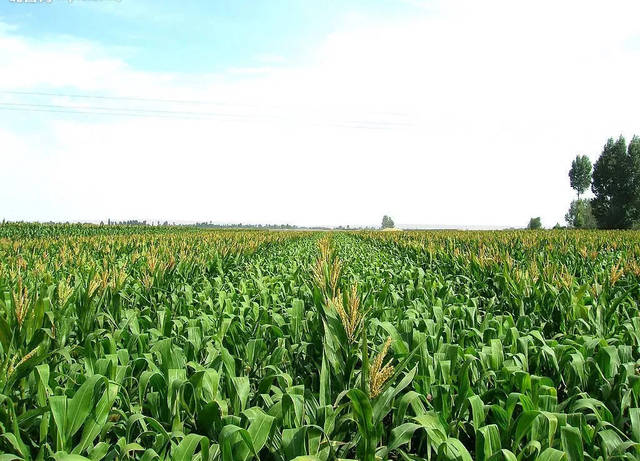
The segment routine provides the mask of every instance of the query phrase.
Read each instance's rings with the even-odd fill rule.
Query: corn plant
[[[0,460],[102,460],[129,459],[321,461],[338,460],[585,460],[638,459],[640,449],[640,233],[607,231],[548,231],[281,232],[158,227],[24,224],[0,224]]]

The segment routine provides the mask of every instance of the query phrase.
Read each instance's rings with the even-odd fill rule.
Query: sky
[[[631,1],[397,0],[251,1],[56,0],[33,3],[0,0],[0,220],[89,221],[134,219],[231,223],[286,223],[300,225],[378,225],[386,213],[400,226],[522,227],[535,215],[548,227],[561,222],[575,193],[569,186],[568,171],[576,154],[586,154],[595,162],[608,137],[640,135],[640,1]]]

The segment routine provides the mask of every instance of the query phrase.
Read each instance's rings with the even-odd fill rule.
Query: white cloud
[[[561,220],[572,196],[566,173],[575,154],[588,153],[594,160],[608,136],[640,134],[637,112],[640,94],[636,89],[640,70],[639,49],[627,45],[639,34],[637,2],[539,2],[535,4],[465,1],[432,3],[428,15],[379,23],[356,17],[348,27],[329,36],[300,64],[260,60],[265,67],[236,69],[216,75],[144,72],[133,67],[96,44],[66,39],[46,44],[20,37],[15,30],[0,29],[0,89],[88,93],[154,98],[217,101],[214,105],[52,98],[45,103],[208,112],[207,120],[191,120],[45,114],[33,136],[47,136],[47,145],[18,134],[16,126],[37,115],[11,112],[11,120],[0,133],[3,154],[13,158],[12,167],[1,172],[0,196],[8,197],[8,184],[29,185],[29,197],[17,195],[7,218],[74,219],[132,218],[189,219],[317,224],[376,223],[384,212],[400,223],[525,225],[531,215],[540,215],[547,226]],[[4,94],[0,102],[21,102],[26,97]]]

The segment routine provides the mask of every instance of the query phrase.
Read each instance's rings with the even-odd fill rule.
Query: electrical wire
[[[220,120],[250,122],[301,121],[300,117],[283,116],[276,114],[236,114],[228,111],[223,112],[155,109],[140,107],[116,107],[89,105],[57,104],[10,102],[0,102],[0,110],[70,114],[121,116],[143,118],[158,118],[192,120]],[[231,105],[211,102],[152,98],[145,98],[91,95],[67,94],[50,92],[0,91],[0,93],[17,95],[80,98],[92,98],[102,100],[150,102],[156,102],[178,104],[207,104],[231,107]],[[328,121],[324,123],[317,123],[311,122],[312,125],[325,125],[349,128],[382,129],[411,126],[412,124],[405,121],[381,120],[346,120],[344,121]]]
[[[59,108],[49,108],[44,105],[44,108],[34,107],[18,107],[4,106],[5,103],[0,103],[0,110],[12,111],[31,112],[59,113],[66,114],[100,115],[134,117],[135,118],[155,118],[170,119],[193,120],[215,120],[210,117],[184,116],[160,114],[144,114],[132,112],[94,111],[72,110],[67,110]],[[347,121],[340,123],[333,122],[321,123],[312,123],[309,125],[318,126],[329,126],[343,128],[350,128],[376,130],[382,130],[389,129],[391,126],[385,122],[373,122]],[[228,121],[241,121],[243,120],[224,118],[217,120]],[[254,119],[255,120],[244,120],[248,122],[261,120]]]

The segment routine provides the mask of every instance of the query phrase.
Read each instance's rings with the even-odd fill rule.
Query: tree
[[[634,136],[627,149],[624,137],[620,136],[616,142],[611,137],[605,145],[601,155],[594,165],[592,191],[595,196],[592,202],[592,210],[599,227],[607,229],[630,228],[640,220],[640,138]]]
[[[564,218],[570,227],[582,229],[592,229],[598,226],[592,211],[591,200],[583,199],[578,199],[571,202],[570,208]]]
[[[585,155],[577,155],[574,161],[573,159],[571,168],[569,172],[570,184],[573,189],[577,191],[578,199],[580,199],[580,195],[588,189],[591,183],[592,177],[592,166],[589,158]]]
[[[630,193],[631,197],[627,207],[629,215],[632,217],[631,227],[636,227],[640,222],[640,137],[634,136],[628,146],[628,153],[630,169]]]
[[[389,216],[385,215],[384,216],[382,220],[382,226],[381,224],[382,229],[390,228],[394,228],[395,225],[394,222]]]
[[[527,229],[533,230],[537,229],[541,229],[542,225],[541,224],[541,218],[539,217],[532,217],[529,222]]]

